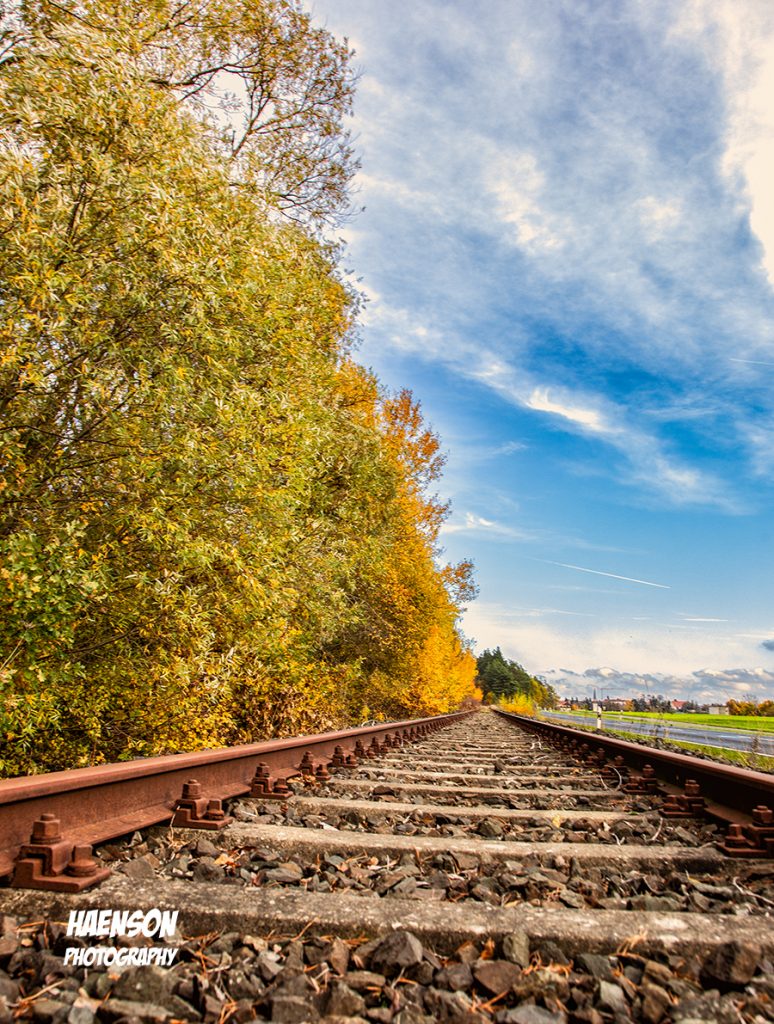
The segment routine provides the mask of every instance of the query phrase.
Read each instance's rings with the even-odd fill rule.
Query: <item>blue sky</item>
[[[314,19],[353,45],[360,74],[353,127],[362,161],[355,202],[365,208],[343,229],[348,259],[367,298],[358,355],[389,387],[411,387],[449,455],[441,492],[454,506],[442,539],[447,559],[474,558],[480,594],[462,621],[478,650],[496,645],[568,694],[606,685],[611,693],[648,691],[708,699],[774,695],[774,471],[774,9],[768,0],[389,0],[313,0]]]

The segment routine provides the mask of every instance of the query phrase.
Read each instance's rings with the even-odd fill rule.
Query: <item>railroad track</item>
[[[762,1022],[774,1019],[773,832],[763,803],[774,790],[772,776],[743,773],[736,807],[729,804],[729,777],[712,788],[717,769],[688,757],[646,768],[656,753],[608,748],[563,728],[554,733],[486,711],[238,749],[227,778],[214,755],[187,755],[77,773],[79,799],[73,798],[64,776],[0,783],[0,806],[17,825],[4,855],[16,862],[17,880],[79,886],[111,871],[102,883],[73,893],[15,888],[0,889],[0,1012],[43,1024],[249,1020],[347,1022],[553,1024]],[[71,911],[179,911],[179,934],[168,938],[85,939],[65,934]],[[130,949],[151,945],[178,949],[174,966],[66,966],[67,949],[88,948],[97,941]],[[60,849],[60,874],[20,834],[36,818],[40,841],[46,805],[50,847],[59,829],[75,840],[68,867]],[[100,786],[112,787],[113,812],[99,811]],[[192,770],[198,774],[180,801],[175,786]],[[216,791],[232,798],[224,810],[210,795]],[[83,842],[106,839],[92,857]],[[133,787],[131,799],[118,800],[121,785]],[[128,822],[145,830],[121,838]],[[688,771],[704,771],[698,788]],[[77,817],[78,799],[90,821]]]

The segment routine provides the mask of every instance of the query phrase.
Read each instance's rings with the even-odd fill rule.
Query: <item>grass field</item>
[[[774,732],[774,717],[758,716],[743,716],[715,715],[696,713],[623,712],[603,711],[604,720],[627,719],[649,720],[655,723],[659,722],[701,725],[715,727],[741,729],[766,732]],[[595,712],[577,710],[571,713],[592,719],[596,718]]]
[[[760,754],[752,750],[748,751],[739,751],[702,744],[697,744],[669,739],[668,746],[690,753],[704,754],[714,759],[738,765],[742,767],[765,772],[774,772],[774,757]],[[641,744],[649,745],[642,734],[629,732],[623,727],[609,730],[617,737]],[[592,733],[596,733],[594,726],[590,722],[589,725],[578,725],[579,728]],[[585,713],[590,717],[595,718],[595,713]],[[695,718],[703,718],[711,716],[696,715]],[[605,713],[605,718],[609,714],[615,713]],[[653,717],[659,717],[656,713]]]

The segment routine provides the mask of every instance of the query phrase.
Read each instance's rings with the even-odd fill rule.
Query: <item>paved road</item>
[[[603,714],[603,728],[609,731],[621,730],[641,733],[646,736],[653,736],[657,732],[660,737],[667,740],[690,742],[750,752],[756,739],[758,752],[762,754],[774,755],[774,733],[760,732],[711,726],[685,724],[673,721],[657,723],[653,720],[623,717],[610,718]],[[594,725],[597,718],[564,712],[551,712],[545,711],[544,714],[553,718]]]

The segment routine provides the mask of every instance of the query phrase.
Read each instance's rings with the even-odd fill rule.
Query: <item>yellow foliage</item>
[[[518,694],[509,699],[501,699],[497,705],[506,711],[528,717],[536,717],[536,711],[535,705],[532,699],[524,695]]]
[[[0,524],[0,773],[16,774],[314,731],[355,722],[363,712],[380,719],[449,711],[474,693],[475,663],[457,628],[460,604],[474,595],[470,564],[438,567],[435,543],[447,508],[427,490],[444,463],[439,444],[409,392],[385,396],[375,378],[349,358],[357,302],[341,279],[335,250],[319,241],[315,228],[341,205],[354,163],[342,125],[352,95],[346,48],[312,25],[295,0],[219,0],[182,8],[164,0],[143,6],[96,0],[62,6],[31,0],[15,13],[0,71],[0,115],[8,137],[0,155],[0,403],[2,407]],[[249,120],[243,138],[227,139],[212,117],[219,59],[243,82],[232,102],[268,89],[273,101]]]

